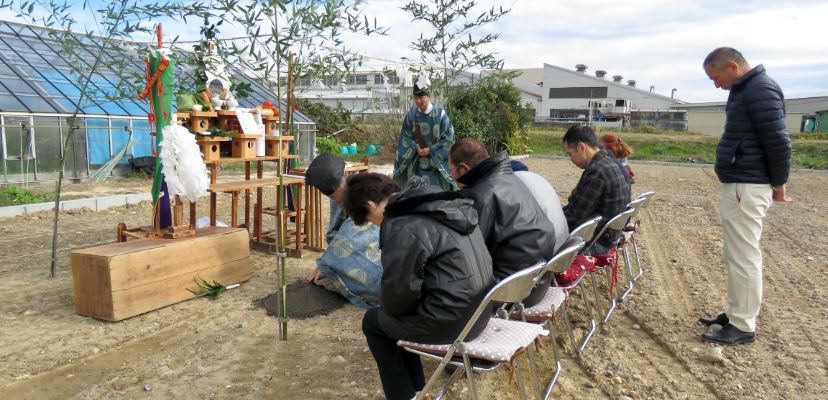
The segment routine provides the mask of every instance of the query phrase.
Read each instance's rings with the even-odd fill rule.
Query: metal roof
[[[675,98],[669,97],[635,87],[615,82],[614,81],[585,74],[577,71],[573,71],[565,68],[545,63],[544,66],[567,72],[576,76],[588,78],[604,84],[612,85],[658,98],[673,101],[677,104],[685,104],[686,102]]]
[[[94,60],[103,38],[76,33],[77,40],[86,46],[72,58],[67,58],[61,50],[60,44],[49,36],[47,28],[0,20],[0,112],[7,112],[71,114],[75,111],[81,95],[77,77],[70,75],[69,63],[89,63]],[[148,102],[136,100],[137,98],[114,101],[91,101],[79,113],[85,115],[112,116],[146,116],[149,112]],[[253,108],[267,100],[275,101],[278,96],[255,79],[249,77],[231,65],[229,69],[236,79],[251,84],[250,96],[238,99],[240,107]],[[119,72],[105,65],[115,54],[125,52],[117,46],[110,46],[105,53],[103,65],[89,83],[91,90],[113,91],[120,79]],[[195,75],[176,68],[175,81],[195,81]],[[131,69],[141,75],[145,74],[146,65],[141,58],[134,58]],[[297,111],[295,115],[297,123],[314,123],[311,119]],[[283,100],[282,107],[286,108]]]

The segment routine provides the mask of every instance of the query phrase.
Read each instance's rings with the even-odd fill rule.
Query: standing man
[[[438,186],[447,191],[454,190],[454,185],[449,182],[450,172],[448,165],[449,153],[455,141],[455,135],[448,116],[442,107],[435,106],[430,102],[429,79],[422,70],[416,80],[413,91],[415,104],[406,115],[397,145],[397,154],[395,158],[393,179],[402,188],[411,176],[420,176],[429,185]],[[416,126],[419,125],[423,143],[421,148]]]
[[[716,318],[700,318],[699,322],[705,325],[719,324],[724,327],[716,332],[702,334],[703,340],[723,345],[751,343],[755,342],[756,318],[759,314],[762,297],[762,256],[759,244],[762,232],[762,221],[772,201],[791,201],[784,193],[790,170],[791,144],[785,125],[785,105],[782,90],[774,80],[767,76],[763,65],[751,67],[740,53],[732,48],[721,47],[708,54],[703,64],[706,73],[716,87],[730,91],[726,108],[726,124],[716,152],[715,171],[723,185],[721,212],[724,246],[724,257],[728,270],[728,310]]]

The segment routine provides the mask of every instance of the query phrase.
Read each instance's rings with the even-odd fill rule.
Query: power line
[[[424,68],[437,69],[446,69],[448,68],[433,65],[429,65],[391,60],[383,58],[365,55],[348,51],[342,50],[327,46],[310,42],[302,39],[296,39],[284,34],[277,34],[277,36],[283,37],[294,41],[303,43],[317,47],[346,54],[351,54],[359,57],[387,62]],[[217,41],[232,41],[249,39],[273,37],[275,35],[269,34],[264,35],[260,35],[244,36],[219,39],[211,39]],[[188,44],[201,43],[201,40],[191,40],[189,41],[163,41],[162,43],[168,44],[171,46],[174,44]],[[150,47],[158,43],[155,41],[142,42],[132,41],[125,41],[123,42],[144,45]]]

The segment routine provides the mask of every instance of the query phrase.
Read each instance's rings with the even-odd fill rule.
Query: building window
[[[383,75],[378,74],[374,76],[374,84],[377,85],[383,84]]]
[[[310,86],[311,84],[311,79],[309,78],[301,78],[299,81],[299,86]]]
[[[607,98],[607,87],[570,87],[566,88],[549,88],[549,98],[561,99],[562,98]]]
[[[388,79],[388,83],[391,84],[399,85],[400,83],[400,77],[398,76],[389,76]]]
[[[280,77],[280,79],[279,81],[280,85],[287,85],[287,77]]]
[[[350,75],[348,78],[348,84],[355,85],[367,85],[367,75],[363,74],[364,75]]]

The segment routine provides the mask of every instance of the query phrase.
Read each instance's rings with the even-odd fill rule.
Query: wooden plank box
[[[251,159],[256,158],[256,146],[255,139],[261,137],[261,135],[256,135],[241,134],[232,136],[231,142],[232,144],[232,158]]]
[[[221,142],[228,142],[229,139],[225,137],[210,138],[209,136],[197,136],[196,140],[199,147],[205,163],[216,161],[220,160]]]
[[[290,155],[288,150],[289,148],[288,143],[294,139],[294,136],[271,136],[265,135],[266,144],[265,151],[265,156],[279,156],[280,148],[284,158]]]
[[[186,300],[194,296],[187,289],[198,290],[195,280],[198,276],[210,282],[215,280],[225,286],[249,280],[251,272],[249,261],[249,236],[246,229],[213,227],[196,229],[196,235],[177,239],[150,238],[106,245],[71,252],[71,257],[76,313],[108,321],[118,321]]]

